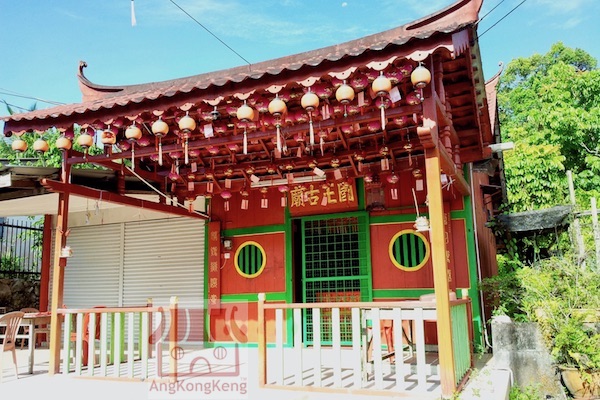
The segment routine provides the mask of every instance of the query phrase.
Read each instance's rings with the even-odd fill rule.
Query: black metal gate
[[[18,278],[32,280],[39,280],[41,272],[41,262],[43,235],[43,228],[39,226],[42,222],[30,220],[22,220],[16,219],[8,221],[4,218],[0,218],[0,278]]]

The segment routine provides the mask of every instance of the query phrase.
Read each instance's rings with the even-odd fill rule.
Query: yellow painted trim
[[[237,272],[242,276],[248,278],[255,278],[259,276],[263,271],[265,267],[266,263],[266,253],[263,247],[258,243],[254,241],[246,241],[239,246],[236,250],[234,257],[234,264]],[[238,262],[238,256],[241,251],[244,247],[248,246],[253,245],[257,247],[260,251],[262,255],[262,263],[257,272],[253,274],[247,274],[242,271]]]
[[[410,229],[406,229],[396,233],[392,238],[389,243],[388,249],[389,257],[393,264],[398,268],[405,271],[412,272],[417,271],[423,267],[426,264],[430,257],[430,247],[429,243],[427,239],[422,233],[415,230]],[[397,239],[404,234],[413,234],[420,238],[424,242],[426,250],[425,256],[421,262],[417,266],[410,268],[405,266],[401,264],[396,260],[394,256],[393,251],[394,244]]]

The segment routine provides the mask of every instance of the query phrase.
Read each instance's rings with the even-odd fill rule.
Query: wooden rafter
[[[108,202],[166,213],[182,216],[203,219],[208,219],[208,216],[203,214],[190,212],[183,208],[126,196],[120,195],[112,192],[94,189],[53,180],[43,179],[41,182],[44,187],[50,191],[58,193],[66,193],[96,200],[100,200]]]

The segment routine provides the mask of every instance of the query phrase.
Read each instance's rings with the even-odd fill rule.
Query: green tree
[[[516,143],[514,153],[505,153],[505,164],[509,194],[509,210],[518,211],[544,208],[558,204],[567,203],[567,187],[565,170],[573,171],[577,192],[577,197],[581,204],[589,204],[589,196],[600,196],[600,112],[600,72],[597,68],[597,61],[583,50],[568,48],[559,42],[553,45],[547,54],[515,59],[509,63],[501,79],[498,96],[500,121],[504,140]]]

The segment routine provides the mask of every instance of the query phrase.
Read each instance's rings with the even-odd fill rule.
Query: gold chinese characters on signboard
[[[326,183],[320,185],[312,183],[304,185],[297,185],[291,188],[289,192],[289,202],[290,212],[294,215],[326,211],[330,212],[354,209],[357,207],[357,202],[354,184],[347,181],[342,181],[338,182]]]

